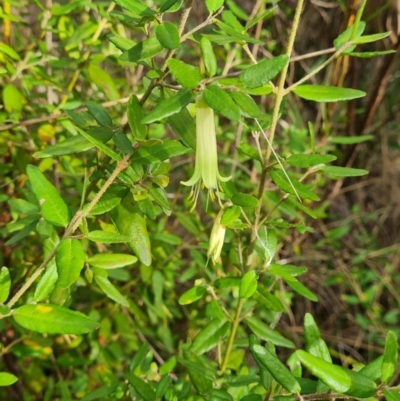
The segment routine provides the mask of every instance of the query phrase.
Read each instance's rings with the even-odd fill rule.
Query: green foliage
[[[250,16],[246,4],[229,0],[205,0],[197,9],[184,0],[91,2],[85,0],[65,2],[46,8],[39,2],[3,2],[4,39],[0,46],[2,90],[0,174],[6,178],[0,187],[0,200],[4,205],[0,228],[4,251],[0,258],[0,325],[3,338],[0,399],[47,400],[199,400],[287,401],[323,398],[376,398],[384,395],[388,401],[399,401],[398,387],[389,387],[396,374],[398,357],[397,328],[374,337],[384,351],[371,362],[349,368],[344,354],[338,355],[317,324],[323,318],[305,313],[302,339],[287,326],[296,324],[295,307],[303,311],[326,296],[325,287],[336,284],[333,277],[325,279],[303,252],[302,241],[309,241],[316,252],[327,249],[340,251],[340,239],[348,233],[349,226],[329,227],[330,187],[342,179],[367,175],[368,170],[348,165],[343,147],[369,143],[374,138],[366,130],[355,136],[333,135],[335,126],[351,125],[344,101],[363,109],[366,92],[338,84],[321,75],[324,68],[349,57],[391,54],[374,47],[390,33],[370,33],[362,15],[366,2],[362,2],[351,26],[332,40],[334,48],[304,58],[318,57],[303,73],[292,54],[302,25],[303,0],[296,2],[295,10],[282,2],[267,10],[268,1],[256,2]],[[375,317],[368,305],[377,277],[365,274],[363,262],[368,256],[361,251],[350,261],[359,268],[345,285],[361,282],[355,295],[342,293],[344,299],[366,309],[371,322],[356,316],[369,334]],[[270,22],[273,17],[286,20],[278,29]],[[363,44],[371,51],[354,52]],[[384,316],[394,326],[395,316]],[[32,19],[23,11],[29,6]],[[302,120],[316,115],[315,121]]]

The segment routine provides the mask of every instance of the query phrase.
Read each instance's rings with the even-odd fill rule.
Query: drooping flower
[[[209,241],[209,246],[207,256],[208,260],[212,259],[211,260],[214,265],[219,261],[224,241],[225,236],[226,228],[225,226],[221,224],[221,219],[224,209],[221,209],[216,218],[214,222]]]
[[[192,211],[196,204],[200,189],[204,187],[208,189],[210,197],[214,200],[214,191],[218,191],[218,181],[227,182],[231,177],[225,177],[221,176],[218,170],[218,162],[216,136],[215,128],[214,111],[205,102],[200,94],[196,100],[196,145],[195,168],[193,176],[187,181],[181,183],[187,186],[193,186],[194,188],[191,193],[194,203]]]

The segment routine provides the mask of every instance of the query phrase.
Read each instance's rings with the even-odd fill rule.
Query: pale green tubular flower
[[[214,222],[210,237],[209,243],[209,247],[207,255],[208,260],[212,259],[211,260],[214,265],[219,261],[224,241],[225,236],[226,228],[225,226],[221,224],[221,219],[224,209],[221,209],[216,218]]]
[[[187,181],[181,183],[187,186],[194,186],[194,190],[190,193],[194,201],[193,210],[196,204],[200,189],[204,187],[208,189],[210,197],[214,200],[214,191],[218,190],[218,181],[226,182],[232,177],[222,177],[218,170],[218,165],[217,146],[215,129],[214,112],[205,102],[200,94],[196,100],[196,147],[195,168],[193,176]]]

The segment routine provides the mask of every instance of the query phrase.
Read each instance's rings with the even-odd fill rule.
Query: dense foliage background
[[[259,400],[283,397],[335,398],[327,390],[358,398],[379,397],[384,387],[399,381],[396,372],[400,304],[399,285],[400,150],[399,133],[399,11],[397,1],[382,0],[282,1],[174,1],[20,0],[2,2],[0,57],[2,104],[0,108],[0,255],[1,347],[0,400],[31,400]],[[219,174],[233,178],[213,189],[194,188],[197,205],[190,197],[191,189],[180,183],[190,180],[200,159],[199,128],[200,94],[206,112],[215,110]],[[373,392],[360,394],[352,381],[343,389],[347,376],[332,381],[329,365],[312,371],[309,354],[356,371],[375,360],[369,379],[379,383],[363,382],[358,386]],[[276,373],[277,360],[287,361],[291,372]],[[398,400],[398,392],[385,392],[387,400]],[[212,150],[212,135],[206,139],[206,154]],[[213,129],[209,122],[203,129],[207,136]]]

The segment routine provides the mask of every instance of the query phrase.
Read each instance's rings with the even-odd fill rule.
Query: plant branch
[[[130,155],[126,155],[117,165],[113,172],[87,207],[84,211],[78,211],[73,217],[70,223],[66,229],[62,239],[64,239],[71,235],[75,231],[82,221],[90,212],[100,199],[109,186],[110,186],[121,171],[128,167],[129,163],[128,162]],[[37,270],[29,278],[26,282],[7,304],[7,306],[11,308],[24,294],[41,274],[45,269],[47,265],[55,255],[58,245],[54,247],[54,248],[44,260]]]
[[[256,242],[260,216],[261,215],[262,201],[264,189],[266,183],[268,170],[267,167],[271,152],[271,148],[270,145],[267,149],[265,157],[262,161],[262,169],[258,191],[258,205],[255,211],[254,223],[247,252],[246,270],[250,269],[252,262],[252,256]],[[275,101],[273,114],[269,137],[269,141],[272,147],[272,145],[279,116],[279,110],[284,94],[284,86],[288,69],[288,62],[281,72]],[[236,309],[235,314],[230,333],[226,350],[221,368],[221,372],[225,371],[230,355],[240,319],[240,316],[243,304],[243,300],[239,299]],[[287,46],[286,53],[290,58],[303,6],[304,0],[299,0],[297,4],[291,32],[289,37],[289,41]]]
[[[315,69],[306,75],[301,79],[295,83],[293,84],[285,90],[284,91],[283,96],[287,95],[289,93],[296,87],[308,80],[315,75],[324,68],[341,55],[341,53],[352,45],[351,42],[347,42],[339,49],[328,59],[323,63]]]
[[[233,321],[231,330],[223,360],[221,367],[221,371],[222,373],[226,370],[227,364],[228,363],[236,333],[240,320],[240,316],[243,304],[243,299],[239,299],[236,309],[234,319]]]

